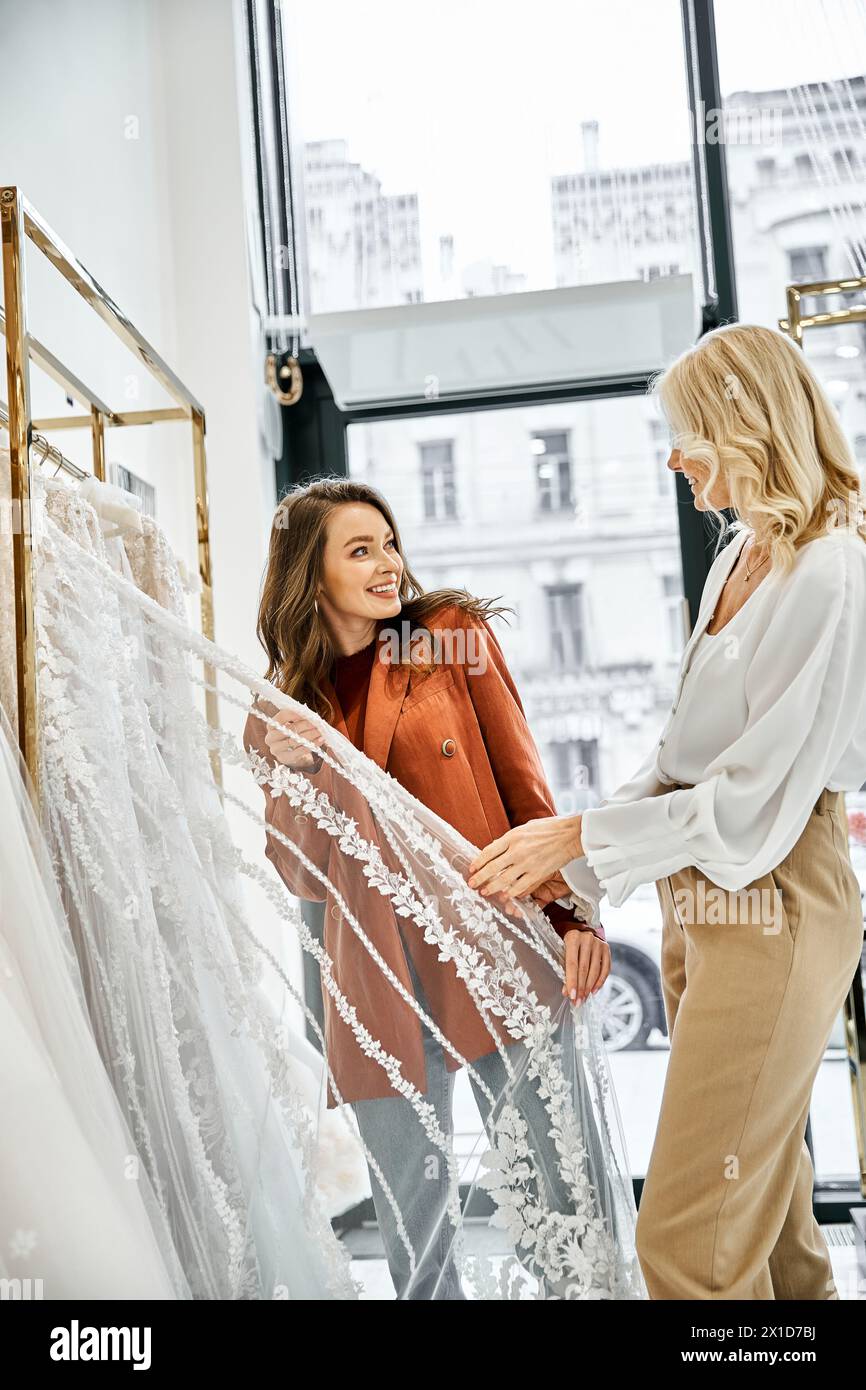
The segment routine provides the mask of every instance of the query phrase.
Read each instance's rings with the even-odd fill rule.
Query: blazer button
[[[448,738],[442,742],[441,748],[442,754],[447,757],[453,756],[456,751],[456,744],[453,738]]]

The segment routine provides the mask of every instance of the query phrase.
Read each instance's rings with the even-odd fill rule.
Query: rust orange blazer
[[[456,660],[443,662],[428,674],[376,658],[373,663],[367,697],[362,751],[479,849],[514,826],[557,812],[519,696],[493,629],[458,606],[447,606],[426,621],[430,629],[477,628],[482,670]],[[333,963],[334,978],[357,1008],[359,1018],[388,1051],[404,1059],[403,1074],[424,1093],[426,1081],[420,1020],[384,977],[348,924],[341,927],[340,907],[286,847],[268,833],[265,851],[291,893],[308,900],[326,902],[324,946]],[[419,930],[401,928],[387,899],[372,891],[360,919],[364,929],[409,993],[415,995],[404,952],[408,947],[437,1024],[469,1061],[492,1051],[496,1046],[452,963],[439,961],[436,948],[425,943]],[[394,1094],[380,1066],[361,1051],[325,987],[325,1032],[329,1059],[342,1099],[350,1101]],[[346,862],[333,837],[315,826],[301,825],[285,797],[276,797],[264,786],[266,821],[291,838],[340,890],[342,879],[348,884]],[[363,797],[350,805],[353,791],[342,778],[336,801],[387,854]],[[244,745],[275,765],[265,741],[266,725],[250,714],[244,730]],[[332,684],[323,684],[336,712],[332,725],[349,737]],[[313,785],[326,791],[333,772],[326,763],[320,772],[308,774]],[[276,706],[259,700],[259,706],[272,716]],[[454,1071],[459,1064],[446,1052],[446,1065]],[[328,1106],[337,1104],[329,1084]]]

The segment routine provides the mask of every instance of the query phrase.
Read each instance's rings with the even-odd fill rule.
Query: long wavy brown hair
[[[261,591],[256,632],[269,660],[265,677],[290,697],[310,706],[330,722],[335,712],[321,684],[329,675],[337,652],[314,600],[321,580],[328,519],[334,508],[344,503],[366,503],[378,509],[392,531],[404,566],[398,593],[403,605],[398,616],[379,619],[379,633],[398,622],[408,621],[413,630],[429,631],[425,625],[435,612],[449,605],[458,605],[475,618],[485,620],[494,615],[515,611],[489,600],[476,598],[464,590],[445,588],[425,592],[407,563],[394,515],[384,497],[368,483],[339,477],[325,477],[290,489],[278,503],[273,520],[267,561]],[[418,664],[412,655],[401,655],[400,664]]]

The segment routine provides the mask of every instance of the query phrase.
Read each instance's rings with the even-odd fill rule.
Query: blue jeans
[[[432,1144],[409,1100],[397,1095],[352,1103],[363,1140],[375,1158],[395,1198],[417,1264],[412,1277],[408,1252],[399,1235],[394,1213],[374,1172],[370,1172],[374,1206],[398,1300],[457,1300],[465,1298],[451,1248],[455,1231],[445,1211],[449,1184],[445,1155]],[[543,1186],[543,1198],[552,1211],[569,1211],[572,1198],[559,1173],[557,1151],[548,1133],[552,1120],[534,1082],[522,1077],[528,1053],[518,1042],[504,1048],[517,1081],[513,1088]],[[443,1047],[422,1024],[427,1081],[425,1100],[434,1106],[439,1128],[450,1142],[452,1132],[452,1106],[456,1072],[447,1069]],[[474,1096],[486,1129],[511,1097],[505,1091],[508,1076],[502,1059],[496,1050],[471,1063],[481,1082],[470,1076]],[[561,1033],[563,1066],[568,1080],[573,1083],[574,1060],[572,1012],[567,1011]],[[407,955],[418,1003],[430,1014],[420,983]],[[495,1099],[493,1107],[481,1083],[491,1092]]]

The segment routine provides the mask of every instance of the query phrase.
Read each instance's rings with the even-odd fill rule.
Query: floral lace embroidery
[[[46,523],[37,597],[41,800],[64,902],[82,957],[100,1046],[175,1238],[195,1298],[279,1297],[279,1261],[274,1290],[264,1280],[260,1239],[284,1225],[276,1209],[264,1224],[252,1221],[246,1175],[238,1161],[237,1137],[258,1132],[257,1094],[270,1095],[280,1122],[305,1166],[304,1217],[312,1250],[319,1252],[330,1298],[357,1297],[347,1253],[335,1238],[314,1194],[315,1144],[305,1107],[296,1093],[270,1013],[256,985],[261,963],[244,938],[225,933],[241,910],[232,843],[202,745],[188,742],[192,700],[184,662],[172,661],[173,676],[165,686],[148,679],[147,655],[98,556],[89,556],[50,519]],[[249,1086],[228,1087],[215,1048],[214,1019],[224,1015],[241,1049],[234,1063],[246,1072]],[[63,510],[78,539],[87,514],[72,501]],[[191,895],[190,858],[201,867],[201,888]],[[143,1059],[158,1070],[144,1081]]]
[[[398,827],[416,856],[444,887],[456,924],[445,925],[434,900],[423,894],[406,855],[400,853],[401,873],[386,867],[378,849],[303,776],[246,753],[226,733],[211,730],[189,698],[176,701],[177,690],[205,683],[187,659],[193,654],[260,695],[279,694],[228,655],[192,632],[116,576],[116,593],[135,602],[148,624],[147,664],[160,673],[149,685],[147,719],[124,718],[121,736],[129,743],[133,768],[143,758],[140,814],[164,798],[165,825],[145,827],[156,873],[149,885],[151,901],[159,902],[169,931],[188,929],[176,863],[159,842],[170,837],[173,814],[184,815],[183,797],[177,806],[170,782],[180,787],[215,747],[229,764],[250,766],[256,781],[288,799],[337,840],[341,852],[358,861],[370,886],[393,903],[396,914],[416,924],[444,961],[452,961],[484,1018],[495,1017],[526,1047],[529,1069],[550,1116],[560,1173],[571,1194],[573,1206],[567,1214],[549,1210],[517,1107],[505,1105],[491,1128],[492,1142],[482,1182],[497,1202],[498,1219],[512,1235],[522,1258],[503,1262],[495,1279],[493,1268],[465,1262],[478,1288],[489,1289],[493,1278],[500,1297],[641,1297],[635,1261],[617,1250],[598,1210],[598,1195],[587,1178],[586,1157],[548,1008],[538,1000],[493,907],[471,892],[439,844],[417,819],[412,800],[387,774],[349,752],[337,770],[379,811],[393,849]],[[407,1095],[435,1145],[447,1154],[447,1142],[422,1098],[401,1075],[400,1065],[360,1023],[350,1001],[338,990],[327,955],[310,937],[297,913],[288,909],[284,892],[270,874],[268,893],[322,967],[323,985],[363,1051],[383,1067],[396,1094]],[[217,801],[187,817],[205,858],[227,874],[241,872],[265,885],[267,876],[232,845]],[[247,987],[269,955],[237,909],[230,912],[241,988],[227,969],[223,990],[237,1028],[249,1027]],[[110,670],[122,671],[124,688],[134,689],[145,657],[133,639],[100,617]],[[508,922],[511,935],[561,972],[562,944],[539,912],[522,923]],[[601,1100],[607,1095],[597,1019],[585,1008],[578,1050]],[[112,888],[116,912],[134,933],[148,908],[148,892],[123,874]],[[74,723],[83,703],[69,696],[71,723],[62,730],[62,775],[85,786],[93,763],[77,755]],[[180,1018],[186,969],[196,961],[170,951],[164,963],[185,962],[176,979],[162,977],[153,963],[154,989],[177,997],[165,1016]],[[46,664],[61,685],[65,676],[62,647],[54,633],[45,644]],[[154,736],[165,755],[170,778],[165,786],[147,755]],[[363,940],[363,928],[336,893],[346,924]],[[181,1077],[202,1066],[201,1097],[213,1081],[200,1058]],[[287,838],[285,843],[312,874],[322,875]],[[243,701],[220,688],[220,697],[242,709]],[[206,1125],[204,1102],[190,1123]],[[111,960],[104,962],[110,989],[122,989],[111,977]],[[207,922],[200,922],[201,940],[211,947]],[[412,998],[394,977],[390,982],[411,1004]],[[58,592],[63,589],[62,565],[54,571]],[[87,796],[98,796],[98,779],[92,777]],[[449,1207],[455,1226],[460,1219],[451,1194]],[[214,1207],[226,1213],[214,1188]],[[53,691],[60,708],[65,694]]]

